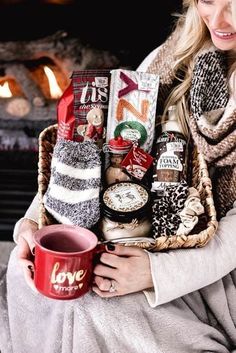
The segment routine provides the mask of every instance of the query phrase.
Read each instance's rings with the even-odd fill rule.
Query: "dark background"
[[[173,13],[181,9],[181,0],[160,0],[153,5],[153,1],[143,1],[141,5],[136,6],[134,0],[119,1],[85,0],[81,1],[63,0],[34,1],[6,0],[0,2],[0,42],[15,41],[27,41],[42,38],[59,30],[67,31],[69,35],[78,38],[82,44],[97,49],[107,50],[113,54],[119,59],[120,65],[135,69],[150,51],[162,43],[171,31],[174,21]],[[37,167],[38,157],[35,152],[24,152],[20,151],[6,152],[0,151],[0,240],[12,240],[12,232],[15,222],[22,217],[37,191]]]
[[[0,2],[0,41],[19,40],[30,40],[39,38],[52,33],[58,30],[66,30],[72,35],[80,38],[82,42],[96,48],[107,49],[122,56],[122,53],[128,53],[130,56],[124,56],[129,62],[124,64],[130,64],[134,69],[148,53],[162,42],[170,32],[173,25],[173,13],[181,9],[182,0],[160,0],[153,5],[153,1],[140,0],[141,5],[135,5],[135,1],[128,0],[124,1],[81,0],[75,1],[38,1],[34,0],[26,1],[8,0]]]

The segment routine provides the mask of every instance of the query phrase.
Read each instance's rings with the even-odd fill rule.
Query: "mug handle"
[[[95,251],[97,254],[101,254],[102,252],[106,251],[106,244],[103,242],[99,242],[96,247],[95,250]]]
[[[95,248],[94,251],[94,257],[93,264],[94,266],[99,262],[100,256],[102,253],[106,251],[105,244],[104,244],[101,242],[99,242]]]

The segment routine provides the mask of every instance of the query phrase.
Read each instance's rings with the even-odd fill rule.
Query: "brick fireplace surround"
[[[23,215],[37,190],[37,141],[38,135],[42,129],[56,122],[56,110],[57,98],[52,97],[44,70],[45,65],[51,69],[62,92],[68,84],[70,75],[73,70],[91,68],[111,68],[126,67],[134,70],[148,53],[164,40],[171,29],[171,14],[180,6],[181,0],[165,0],[165,8],[160,5],[160,11],[154,14],[146,3],[146,8],[129,10],[119,1],[116,7],[109,2],[92,2],[71,0],[33,1],[6,0],[0,2],[1,21],[0,26],[0,86],[7,80],[13,97],[0,97],[0,240],[12,240],[12,230],[16,221]],[[109,16],[105,15],[105,5],[106,11],[111,12]]]

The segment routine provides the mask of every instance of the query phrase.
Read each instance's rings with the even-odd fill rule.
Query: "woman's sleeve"
[[[16,243],[18,242],[18,237],[20,226],[24,219],[29,219],[35,222],[36,223],[38,223],[39,211],[39,202],[38,195],[37,193],[33,200],[26,212],[24,216],[20,219],[19,219],[15,225],[13,232],[13,238]]]
[[[236,268],[236,236],[235,232],[236,228],[236,201],[233,209],[229,211],[225,217],[221,219],[216,235],[213,237],[205,247],[196,249],[189,249],[173,250],[163,253],[149,253],[152,275],[154,286],[154,290],[151,289],[144,292],[151,307],[153,307],[168,302],[213,283],[226,275]]]

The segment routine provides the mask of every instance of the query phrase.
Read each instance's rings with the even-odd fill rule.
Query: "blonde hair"
[[[176,104],[177,114],[184,133],[187,137],[189,135],[188,120],[189,111],[188,102],[188,98],[191,82],[195,56],[200,50],[210,39],[210,34],[205,24],[198,13],[197,6],[197,0],[183,0],[183,14],[178,16],[178,20],[176,24],[176,30],[180,31],[180,40],[176,43],[175,54],[175,64],[173,68],[174,74],[179,83],[172,91],[167,99],[163,115],[165,117],[169,106]],[[236,22],[236,1],[232,0],[232,8],[233,18]],[[236,68],[233,64],[234,68],[231,72]]]

